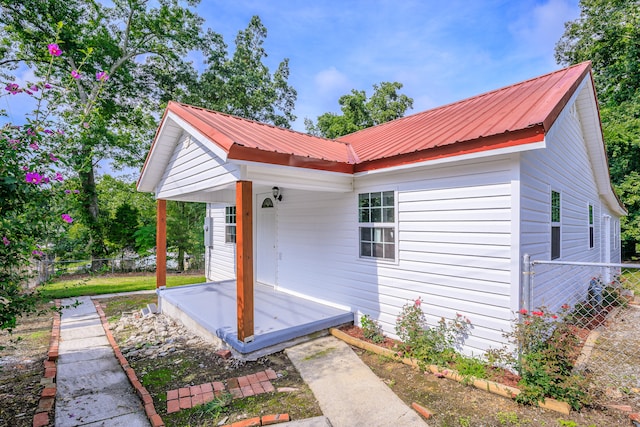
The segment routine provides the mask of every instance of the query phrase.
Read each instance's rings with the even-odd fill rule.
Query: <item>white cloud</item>
[[[317,73],[314,78],[316,89],[319,93],[324,94],[331,93],[331,94],[339,92],[342,93],[350,90],[350,82],[348,77],[334,67],[330,67]]]
[[[579,9],[575,1],[569,0],[550,0],[535,7],[530,11],[528,11],[524,14],[516,21],[509,26],[509,30],[514,37],[518,47],[518,51],[527,56],[553,58],[554,47],[564,32],[564,23],[568,21],[576,19],[579,15]]]

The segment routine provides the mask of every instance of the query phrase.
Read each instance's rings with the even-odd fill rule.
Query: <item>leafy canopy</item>
[[[342,111],[341,115],[328,112],[323,114],[317,118],[317,124],[306,117],[305,126],[308,133],[329,138],[335,138],[399,118],[404,116],[405,112],[413,107],[413,99],[397,92],[404,86],[397,82],[383,82],[379,85],[373,84],[374,94],[368,99],[365,91],[352,90],[350,94],[343,95],[338,101]]]

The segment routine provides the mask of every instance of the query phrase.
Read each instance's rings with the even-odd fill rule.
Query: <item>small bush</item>
[[[505,335],[520,349],[520,354],[511,356],[510,363],[519,372],[521,379],[519,385],[522,391],[516,398],[519,403],[532,404],[542,401],[548,396],[567,403],[575,410],[588,403],[589,399],[585,391],[589,380],[584,374],[579,376],[573,372],[573,366],[579,341],[577,337],[573,334],[569,323],[565,320],[569,307],[565,305],[559,315],[547,312],[544,307],[530,312],[524,309],[520,311],[521,320],[517,322],[512,332]]]
[[[421,307],[423,301],[419,298],[412,303],[405,304],[396,322],[395,330],[402,343],[400,347],[400,351],[418,360],[422,367],[431,364],[446,366],[455,360],[457,353],[456,348],[462,341],[467,334],[471,322],[464,316],[457,314],[455,319],[448,321],[442,317],[436,326],[429,327]]]
[[[384,339],[382,328],[378,322],[370,317],[370,316],[365,314],[360,318],[361,327],[364,337],[370,340],[375,343],[383,343]]]

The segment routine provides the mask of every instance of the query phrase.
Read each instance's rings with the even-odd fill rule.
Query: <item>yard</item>
[[[128,349],[128,360],[153,396],[156,408],[168,425],[210,426],[224,420],[229,421],[267,413],[286,412],[296,419],[319,415],[319,408],[315,399],[286,356],[280,353],[249,363],[223,361],[213,356],[214,349],[185,334],[174,343],[175,348],[170,356],[158,357],[152,352],[131,354],[132,345],[126,341],[133,335],[145,335],[150,341],[138,346],[142,349],[152,349],[157,343],[147,329],[144,334],[132,328],[129,318],[134,311],[157,299],[154,294],[110,298],[101,300],[115,336],[123,350]],[[409,404],[416,402],[430,409],[435,414],[429,425],[436,426],[626,426],[630,423],[624,413],[599,407],[584,409],[566,416],[535,407],[519,405],[510,400],[429,374],[423,374],[413,368],[359,349],[354,349],[363,361],[402,399]],[[31,426],[31,416],[36,406],[43,361],[46,352],[51,323],[49,316],[45,314],[24,319],[22,325],[12,338],[3,333],[0,344],[9,346],[2,352],[2,370],[0,374],[0,393],[3,403],[0,413],[0,426]],[[273,385],[288,391],[243,399],[221,407],[208,405],[168,415],[166,411],[166,392],[170,389],[202,382],[233,377],[263,370],[269,366],[282,375]]]

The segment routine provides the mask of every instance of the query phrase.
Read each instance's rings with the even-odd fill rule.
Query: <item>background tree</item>
[[[188,90],[182,90],[182,95],[176,93],[178,100],[191,104],[253,120],[269,123],[279,126],[289,128],[296,117],[293,114],[297,93],[293,87],[288,84],[289,70],[288,59],[284,59],[273,74],[264,63],[267,55],[263,45],[268,32],[258,16],[253,16],[246,29],[239,32],[235,40],[235,50],[229,58],[227,46],[221,36],[211,32],[206,35],[207,42],[204,51],[207,67],[197,79],[189,78],[189,72],[185,71],[182,78]]]
[[[204,253],[204,235],[203,228],[205,213],[205,203],[198,203],[167,201],[167,243],[170,248],[177,251],[177,259],[178,271],[184,271],[185,267],[185,253],[198,259]]]
[[[559,63],[565,65],[573,64],[588,60],[592,61],[594,77],[600,105],[600,110],[612,181],[616,190],[630,214],[621,219],[623,248],[627,256],[635,255],[637,243],[640,242],[640,200],[638,196],[640,163],[640,8],[635,0],[580,0],[581,15],[579,19],[565,23],[565,32],[556,46],[556,58]]]
[[[342,111],[341,115],[328,112],[318,117],[316,125],[312,120],[305,118],[305,126],[308,133],[329,138],[336,138],[363,129],[399,118],[404,116],[405,112],[413,107],[413,99],[397,92],[404,86],[397,82],[383,82],[379,85],[373,84],[374,94],[368,99],[365,91],[352,90],[350,94],[343,95],[338,101]]]

